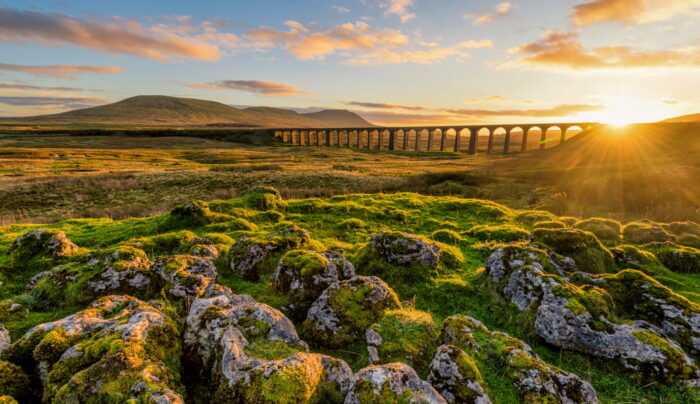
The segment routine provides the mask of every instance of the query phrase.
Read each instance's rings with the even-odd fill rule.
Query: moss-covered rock
[[[571,258],[575,261],[577,269],[591,273],[600,273],[613,272],[615,268],[614,258],[611,252],[600,243],[593,233],[588,232],[576,229],[535,229],[531,235],[531,240],[535,243],[540,243],[550,248],[557,253]]]
[[[437,350],[429,368],[427,380],[449,403],[484,404],[491,402],[485,391],[483,378],[473,358],[460,349],[453,345],[441,345]]]
[[[403,363],[391,363],[379,366],[369,366],[357,372],[356,378],[346,399],[345,404],[397,403],[420,403],[439,404],[446,403],[445,399],[427,382],[421,379],[412,368]]]
[[[645,271],[649,269],[662,266],[661,262],[656,257],[654,254],[631,245],[620,245],[609,249],[613,254],[615,261],[620,268],[626,268],[639,269]]]
[[[551,221],[557,221],[559,217],[547,211],[529,210],[518,212],[513,218],[516,222],[527,227],[531,227],[533,225],[538,222]]]
[[[439,268],[451,269],[459,267],[464,261],[464,257],[459,249],[423,237],[400,232],[381,232],[373,235],[368,244],[364,246],[357,256],[357,264],[363,273],[380,276],[389,280],[400,280],[404,281],[420,279],[425,279],[436,273]]]
[[[5,349],[9,347],[11,340],[11,338],[9,332],[5,326],[1,323],[0,324],[0,353]]]
[[[175,403],[183,402],[179,395],[183,390],[179,380],[180,342],[176,324],[158,309],[137,299],[126,296],[109,296],[100,299],[91,304],[88,309],[54,322],[38,325],[30,330],[2,354],[29,368],[38,366],[43,384],[43,401],[48,402],[89,402],[93,400],[110,403],[126,402],[130,399],[158,402],[158,398],[165,395],[176,398]]]
[[[453,245],[459,244],[463,239],[460,234],[452,230],[448,229],[441,229],[432,233],[430,237],[432,239],[446,244]]]
[[[668,242],[663,243],[651,243],[644,247],[655,255],[661,263],[673,272],[684,273],[700,273],[700,250],[690,247],[682,246]]]
[[[565,228],[568,226],[566,224],[560,221],[555,221],[549,220],[547,221],[543,221],[534,223],[532,226],[533,229],[543,228],[548,229],[560,229]]]
[[[7,256],[8,254],[17,267],[23,267],[31,264],[31,259],[58,259],[70,256],[74,254],[78,251],[78,247],[69,240],[65,233],[59,230],[49,230],[41,229],[28,231],[15,239],[15,240],[7,251]]]
[[[672,234],[677,236],[681,236],[685,234],[700,236],[700,224],[690,221],[678,221],[660,225],[667,231]]]
[[[365,330],[382,317],[387,310],[401,309],[401,304],[396,294],[387,284],[377,277],[369,276],[358,276],[351,279],[333,284],[327,288],[313,304],[309,310],[303,325],[307,335],[316,342],[331,347],[340,347],[353,342],[359,337],[364,336]]]
[[[520,227],[512,225],[476,225],[469,229],[466,233],[468,235],[483,241],[514,242],[528,239],[530,232]]]
[[[683,234],[677,237],[677,243],[681,245],[698,249],[700,249],[700,236],[693,234]]]
[[[355,268],[342,254],[331,252],[325,252],[319,253],[307,250],[292,250],[283,255],[279,261],[272,277],[273,286],[282,293],[288,294],[292,303],[288,308],[290,313],[303,319],[312,303],[316,300],[327,287],[334,283],[355,277]]]
[[[624,226],[623,233],[624,240],[629,243],[636,244],[644,244],[652,242],[656,242],[675,241],[675,237],[667,232],[658,224],[651,222],[631,222]]]
[[[272,187],[268,186],[255,186],[250,191],[239,198],[238,199],[242,205],[251,208],[264,211],[276,209],[284,206],[284,203],[280,194],[279,191]]]
[[[166,215],[160,227],[162,230],[166,230],[187,227],[200,227],[219,222],[226,222],[235,218],[228,215],[212,212],[209,207],[209,203],[199,200],[193,200],[174,208],[170,213]]]
[[[0,396],[5,396],[21,397],[25,396],[29,388],[29,378],[19,366],[9,362],[0,360]]]
[[[211,260],[191,255],[177,255],[157,258],[152,267],[152,272],[156,275],[160,277],[160,280],[169,296],[191,299],[198,297],[203,294],[207,287],[215,281],[218,275],[217,270],[214,264]]]
[[[603,218],[589,218],[577,222],[571,227],[593,233],[599,240],[608,241],[618,241],[621,237],[621,224],[615,220]]]
[[[231,270],[239,273],[245,280],[256,281],[260,278],[260,272],[266,270],[270,272],[274,269],[277,262],[276,257],[285,251],[309,246],[311,241],[308,231],[293,225],[282,225],[279,229],[262,237],[246,237],[239,240],[231,246],[228,255]],[[269,268],[263,268],[265,262]]]
[[[404,361],[416,369],[423,370],[427,369],[429,363],[432,358],[432,353],[437,344],[439,332],[430,313],[411,309],[387,310],[377,323],[370,326],[365,335],[369,357],[372,363],[386,363]]]
[[[519,311],[532,314],[530,326],[534,332],[549,344],[618,362],[620,369],[634,372],[634,376],[647,381],[656,380],[671,382],[696,378],[700,373],[693,361],[672,338],[687,340],[697,332],[700,318],[690,302],[674,294],[639,271],[627,270],[617,274],[592,276],[582,272],[575,273],[572,277],[577,278],[577,285],[566,281],[559,276],[541,271],[544,264],[535,265],[532,261],[517,259],[518,255],[509,255],[498,249],[490,258],[486,268],[486,273],[504,298],[515,305]],[[679,355],[667,355],[665,348],[649,344],[634,336],[636,331],[647,331],[655,334],[683,352],[682,362],[677,361]],[[631,297],[632,303],[620,300],[625,296]],[[690,352],[696,350],[691,341],[689,346]],[[619,321],[621,317],[629,320]],[[638,307],[633,310],[628,307]]]
[[[502,369],[505,376],[516,388],[523,403],[597,403],[597,395],[591,384],[573,374],[561,370],[544,362],[527,344],[502,332],[490,331],[480,322],[470,317],[462,315],[453,315],[444,321],[441,337],[443,343],[455,346],[481,361],[494,361],[497,368]],[[464,373],[471,374],[471,379],[478,381],[478,376],[473,373],[469,364],[464,364]]]

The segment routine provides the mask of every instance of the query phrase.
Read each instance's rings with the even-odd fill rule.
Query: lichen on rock
[[[488,330],[482,323],[470,317],[463,315],[454,315],[445,319],[441,336],[442,342],[459,348],[478,359],[496,361],[496,366],[504,370],[505,375],[516,388],[523,403],[597,403],[597,395],[590,383],[571,373],[563,371],[542,361],[536,353],[524,342],[501,332]]]
[[[288,252],[279,260],[272,278],[272,284],[279,292],[288,294],[292,303],[287,309],[297,317],[304,318],[310,306],[321,294],[327,287],[334,283],[355,277],[355,267],[342,254],[330,251],[319,253],[307,250],[293,250]]]
[[[117,295],[104,297],[94,302],[85,310],[56,321],[39,325],[29,330],[2,353],[3,357],[23,365],[27,369],[37,368],[43,385],[43,400],[47,402],[84,402],[97,399],[101,402],[125,402],[131,398],[146,401],[160,397],[166,392],[177,399],[165,402],[181,403],[180,393],[183,389],[178,378],[180,349],[179,335],[176,324],[158,309],[140,300],[127,296]]]
[[[481,404],[490,404],[491,400],[485,391],[483,379],[479,370],[473,359],[462,350],[453,345],[440,345],[437,350],[430,364],[427,380],[445,399],[448,403]]]
[[[339,347],[352,342],[358,337],[363,337],[366,329],[382,317],[387,310],[400,309],[401,305],[395,292],[383,281],[379,278],[371,276],[355,276],[357,277],[330,285],[312,305],[303,324],[305,332],[316,342],[331,347]]]
[[[419,378],[414,369],[403,363],[398,362],[378,366],[374,365],[366,367],[357,372],[354,382],[344,402],[346,404],[395,403],[415,403],[438,404],[446,403],[445,399],[427,382]]]
[[[29,260],[36,259],[43,259],[54,260],[68,257],[78,252],[79,247],[72,242],[63,231],[51,229],[39,229],[26,232],[15,239],[7,251],[7,255],[9,255],[15,266],[22,267],[30,264]]]
[[[661,225],[651,222],[645,222],[640,221],[636,222],[631,222],[624,226],[623,231],[623,237],[626,242],[634,244],[644,244],[652,242],[656,242],[675,241],[675,237],[667,232]]]
[[[531,239],[534,244],[542,244],[550,248],[556,253],[573,259],[576,265],[579,270],[591,273],[603,273],[612,272],[616,269],[612,253],[600,243],[593,233],[576,229],[535,229],[531,234]]]
[[[159,276],[164,284],[168,294],[180,298],[195,298],[203,294],[207,287],[215,281],[218,275],[216,267],[212,260],[190,255],[179,255],[177,256],[162,257],[156,259],[152,267],[152,271]]]

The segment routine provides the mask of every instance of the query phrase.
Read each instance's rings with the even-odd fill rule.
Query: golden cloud
[[[24,11],[0,6],[0,41],[19,43],[30,41],[51,46],[74,45],[92,49],[107,53],[115,53],[136,55],[162,61],[167,61],[177,57],[181,58],[213,61],[221,58],[222,53],[218,46],[206,41],[204,37],[199,39],[179,34],[172,30],[147,29],[136,21],[113,18],[106,22],[89,21],[61,13],[46,13],[30,10]]]
[[[397,15],[400,19],[403,24],[415,18],[416,14],[411,12],[407,9],[413,5],[413,0],[387,0],[381,2],[379,6],[386,10],[384,15]]]
[[[114,74],[123,72],[125,69],[114,66],[93,66],[71,65],[42,65],[44,66],[31,65],[0,64],[0,70],[20,72],[36,75],[43,75],[57,78],[70,79],[74,79],[76,75],[88,73],[101,74]]]
[[[588,2],[575,6],[572,17],[573,23],[578,26],[582,26],[611,21],[618,22],[629,25],[638,25],[667,20],[677,15],[691,12],[700,6],[700,0],[589,0]]]
[[[695,48],[687,48],[675,50],[660,50],[646,51],[626,46],[610,46],[600,47],[589,50],[584,47],[579,40],[577,34],[550,30],[545,34],[544,38],[536,42],[519,46],[509,50],[510,54],[524,54],[521,58],[502,64],[500,68],[526,67],[535,68],[574,70],[580,71],[602,69],[661,68],[678,67],[700,67],[700,52]]]
[[[344,101],[343,104],[350,106],[357,106],[365,108],[376,109],[391,109],[389,110],[398,109],[416,111],[421,111],[429,109],[428,107],[420,106],[411,106],[386,103],[361,102],[357,101]]]
[[[224,80],[215,82],[203,83],[190,83],[185,85],[192,88],[215,90],[223,90],[225,89],[249,92],[263,96],[278,96],[285,97],[308,94],[311,94],[300,89],[300,88],[287,84],[269,81],[251,80]]]
[[[583,112],[599,111],[606,108],[602,105],[577,104],[571,105],[564,104],[555,106],[550,108],[540,109],[521,109],[499,110],[469,109],[454,109],[444,108],[439,110],[451,114],[479,117],[494,117],[498,116],[503,117],[511,116],[528,117],[562,117],[574,115]]]
[[[476,13],[464,15],[464,19],[471,19],[475,25],[481,25],[486,24],[492,22],[509,14],[509,13],[513,5],[509,2],[502,2],[497,5],[494,11],[484,11]]]

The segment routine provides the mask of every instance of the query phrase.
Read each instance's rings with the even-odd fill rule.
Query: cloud
[[[398,31],[386,29],[376,29],[364,22],[346,23],[324,31],[314,31],[314,26],[306,26],[295,21],[288,21],[284,24],[289,27],[289,31],[280,31],[265,27],[246,32],[246,36],[255,42],[255,46],[260,48],[280,46],[302,60],[315,59],[323,59],[327,56],[343,50],[372,50],[380,48],[395,48],[408,43],[408,38]]]
[[[679,14],[687,14],[700,7],[700,0],[588,0],[587,2],[575,6],[573,11],[572,20],[575,25],[584,26],[604,22],[618,22],[627,25],[640,25],[667,20]]]
[[[186,24],[181,31],[173,30],[166,31],[158,26],[152,29],[146,28],[137,21],[114,18],[103,19],[99,21],[91,21],[60,13],[47,13],[31,10],[19,10],[7,7],[0,7],[0,41],[10,42],[19,44],[29,41],[51,46],[74,45],[112,54],[127,54],[150,58],[161,61],[167,61],[177,58],[214,61],[222,57],[221,49],[209,41],[223,39],[215,35],[215,27],[210,24],[210,29],[197,38],[187,36],[182,32],[192,28]]]
[[[461,117],[448,114],[421,114],[401,113],[381,111],[352,111],[357,113],[367,120],[376,124],[383,125],[412,126],[417,126],[424,125],[428,126],[439,125],[446,125],[458,123],[463,123]]]
[[[0,96],[0,104],[15,106],[52,106],[67,109],[73,109],[91,107],[108,103],[109,101],[99,98],[73,97],[47,97],[29,96],[25,97],[19,96]]]
[[[484,40],[478,41],[471,40],[467,41],[461,42],[455,45],[456,47],[461,48],[474,49],[489,48],[493,47],[493,42],[490,40]]]
[[[680,101],[675,99],[669,98],[664,98],[660,101],[664,104],[671,105],[676,105],[681,103]]]
[[[504,63],[499,68],[528,67],[538,69],[556,69],[577,71],[607,69],[658,68],[683,67],[700,67],[700,53],[697,48],[690,48],[646,51],[626,46],[608,46],[595,48],[591,50],[585,48],[580,42],[576,33],[563,32],[550,30],[545,34],[544,38],[536,42],[522,45],[508,50],[512,54],[524,54],[521,58]]]
[[[403,24],[415,18],[416,14],[411,12],[407,9],[413,5],[413,0],[385,0],[380,3],[381,8],[385,9],[385,15],[397,15],[400,19]]]
[[[517,100],[506,96],[496,95],[487,96],[478,98],[472,98],[466,101],[469,103],[473,104],[492,103],[519,103],[530,104],[534,102],[530,100]]]
[[[334,6],[330,6],[334,9],[339,13],[347,13],[351,12],[351,10],[345,7],[336,5],[332,5]]]
[[[602,105],[578,104],[571,105],[565,104],[543,109],[521,109],[499,110],[469,109],[456,109],[442,108],[440,111],[453,114],[477,117],[503,117],[508,116],[531,117],[562,117],[574,115],[583,112],[599,111],[606,108]]]
[[[15,83],[0,83],[0,89],[7,90],[32,91],[48,91],[71,92],[104,92],[104,90],[89,89],[85,89],[73,87],[65,87],[43,86],[38,86],[25,84]]]
[[[484,11],[465,15],[463,19],[472,20],[475,25],[479,25],[486,24],[492,22],[509,14],[509,13],[513,5],[509,2],[502,2],[497,5],[494,11]]]
[[[42,75],[57,78],[70,79],[74,79],[76,75],[89,73],[98,74],[114,74],[124,72],[123,68],[112,66],[92,66],[70,65],[26,65],[4,64],[0,63],[0,70],[20,72],[36,75]]]
[[[432,64],[441,62],[451,56],[455,56],[465,58],[470,55],[454,47],[440,47],[422,50],[395,51],[390,49],[382,49],[374,52],[366,53],[347,59],[346,63],[354,65],[377,65],[406,63],[423,64]]]
[[[214,90],[235,90],[249,92],[263,96],[273,96],[288,97],[300,95],[311,94],[300,89],[300,88],[287,84],[269,81],[249,80],[224,80],[215,82],[203,83],[193,83],[185,84],[187,87],[194,88]]]
[[[350,106],[357,106],[365,108],[376,109],[399,109],[415,111],[421,111],[429,109],[429,108],[422,106],[410,106],[385,103],[360,102],[356,101],[344,101],[343,104]]]

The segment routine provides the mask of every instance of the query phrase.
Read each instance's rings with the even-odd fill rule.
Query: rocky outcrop
[[[431,242],[423,238],[405,233],[395,232],[390,232],[386,233],[378,233],[372,236],[367,248],[373,250],[381,259],[390,264],[403,266],[420,265],[431,267],[436,267],[440,261],[441,249],[438,245]]]
[[[483,387],[483,379],[473,359],[462,350],[452,345],[440,345],[429,367],[427,380],[445,399],[448,403],[481,404],[490,404],[491,402]]]
[[[357,372],[356,377],[349,394],[345,398],[344,404],[365,404],[381,402],[399,402],[441,404],[447,401],[427,382],[421,379],[411,367],[403,363],[398,362],[379,366],[368,366]]]
[[[547,364],[525,343],[502,332],[490,331],[480,322],[470,317],[462,315],[455,315],[446,319],[444,323],[441,337],[444,343],[456,346],[472,356],[487,360],[495,361],[497,367],[504,369],[504,374],[516,388],[521,398],[521,402],[545,402],[568,403],[597,403],[597,394],[591,385],[574,374],[563,371]]]
[[[207,287],[215,281],[218,275],[216,267],[211,260],[189,255],[176,256],[157,258],[153,264],[152,271],[159,276],[165,284],[165,288],[170,295],[180,298],[195,298],[203,294]]]
[[[243,278],[250,281],[257,281],[260,275],[258,270],[261,263],[273,254],[285,251],[291,249],[296,249],[308,245],[310,238],[308,231],[293,225],[288,225],[264,237],[260,237],[242,238],[232,245],[229,251],[229,260],[231,270],[240,273]]]
[[[292,303],[288,308],[290,312],[303,318],[311,305],[321,294],[326,288],[332,284],[355,277],[355,268],[342,254],[331,252],[318,253],[306,250],[294,250],[285,254],[279,261],[272,277],[273,286],[282,293],[287,293]]]
[[[43,385],[43,400],[47,402],[84,402],[89,399],[104,402],[113,402],[121,397],[132,397],[138,401],[161,400],[153,402],[183,403],[177,392],[183,389],[165,362],[175,365],[179,357],[179,335],[175,323],[159,310],[143,301],[127,296],[108,296],[95,301],[87,309],[57,321],[39,325],[31,329],[2,354],[3,358],[36,369]]]
[[[648,300],[638,298],[646,289],[656,291],[668,289],[637,271],[630,270],[614,275],[602,275],[595,277],[581,272],[578,277],[585,284],[580,287],[542,269],[552,264],[518,258],[523,257],[530,258],[530,251],[516,246],[499,248],[490,258],[486,268],[487,276],[501,294],[521,311],[533,313],[534,319],[532,327],[539,336],[552,345],[581,352],[609,360],[617,361],[622,369],[626,369],[642,379],[670,381],[696,379],[700,375],[693,359],[689,357],[672,337],[682,334],[678,331],[670,333],[662,328],[663,321],[658,321],[657,325],[641,319],[650,317],[653,307],[666,311],[665,302],[657,300],[659,293],[653,293]],[[643,308],[630,314],[639,320],[619,322],[615,312],[615,300],[619,300],[626,294],[617,287],[636,287],[637,292],[631,293]],[[670,304],[668,318],[676,317],[695,325],[695,313],[689,318],[683,318],[679,309]],[[672,303],[679,298],[685,308],[690,308],[690,302],[674,294],[676,298],[665,300]],[[667,327],[671,332],[673,327],[680,329],[680,321],[674,320],[672,327],[670,322]],[[690,328],[695,333],[697,329],[694,325],[682,328],[685,333]],[[638,282],[618,281],[632,277],[637,278]],[[641,279],[649,280],[644,286],[639,283]]]
[[[309,310],[303,328],[314,341],[332,347],[339,347],[351,342],[364,335],[365,330],[372,324],[379,320],[386,310],[402,308],[395,292],[381,279],[371,276],[357,276],[352,279],[333,284],[327,288],[313,304]]]
[[[352,371],[344,361],[320,354],[311,354],[298,351],[307,349],[306,344],[300,340],[291,322],[278,311],[266,305],[256,302],[248,295],[234,295],[226,288],[210,287],[204,297],[193,301],[187,320],[184,339],[190,358],[195,360],[200,368],[211,370],[201,375],[203,382],[208,384],[214,392],[214,400],[222,402],[259,403],[296,402],[302,403],[323,402],[323,394],[335,393],[344,396],[348,391],[353,379]]]
[[[611,252],[601,244],[594,234],[586,231],[575,229],[536,229],[531,233],[530,238],[534,244],[546,246],[556,253],[574,260],[577,270],[591,273],[603,273],[614,272],[615,268],[614,258]]]
[[[55,230],[37,229],[39,230],[32,230],[18,237],[12,244],[6,253],[17,261],[27,260],[39,256],[49,258],[60,258],[65,257],[77,251],[78,247],[70,241],[63,231]]]

